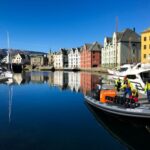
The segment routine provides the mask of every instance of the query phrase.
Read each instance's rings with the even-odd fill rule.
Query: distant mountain
[[[23,50],[15,49],[10,49],[11,54],[14,55],[18,53],[23,53],[24,54],[29,55],[38,54],[36,55],[40,54],[44,55],[48,53],[34,51]],[[0,49],[0,58],[3,57],[5,57],[7,54],[8,49]]]

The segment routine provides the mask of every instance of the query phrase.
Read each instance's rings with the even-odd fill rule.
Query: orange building
[[[80,63],[80,67],[82,68],[86,68],[99,67],[101,63],[101,52],[102,46],[97,42],[96,42],[92,44],[85,44],[82,49],[80,57],[81,62]]]

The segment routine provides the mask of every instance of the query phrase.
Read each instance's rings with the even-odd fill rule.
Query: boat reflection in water
[[[114,116],[99,110],[93,107],[87,103],[85,101],[85,103],[90,111],[94,116],[100,126],[103,126],[109,134],[127,147],[132,150],[132,149],[139,150],[149,150],[150,144],[150,121],[146,120],[128,119],[130,118]]]

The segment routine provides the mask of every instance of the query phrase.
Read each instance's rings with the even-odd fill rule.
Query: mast
[[[118,15],[116,18],[116,68],[117,66],[117,62],[118,50],[117,46],[118,40],[117,34],[118,32]]]
[[[8,52],[7,50],[8,60],[8,69],[9,71],[12,70],[11,56],[10,53],[10,45],[9,32],[7,30],[7,44]]]

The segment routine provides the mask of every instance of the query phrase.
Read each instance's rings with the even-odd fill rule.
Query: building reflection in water
[[[50,85],[51,86],[56,86],[60,88],[62,90],[69,89],[72,91],[76,92],[80,92],[80,91],[86,94],[90,91],[94,90],[95,89],[95,85],[99,82],[99,77],[98,75],[94,75],[90,73],[82,72],[70,72],[60,71],[56,71],[54,72],[25,72],[21,74],[14,74],[14,79],[13,83],[16,84],[20,85],[24,84],[33,83],[41,84],[46,83]]]
[[[80,83],[82,84],[80,84],[82,92],[83,92],[85,96],[86,94],[87,96],[88,92],[90,92],[95,89],[97,83],[99,83],[99,76],[98,75],[94,75],[90,73],[84,73],[86,72],[82,73],[82,71],[80,75],[81,77],[81,82]]]

